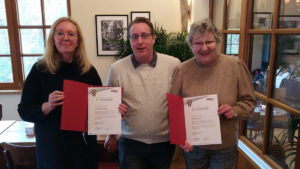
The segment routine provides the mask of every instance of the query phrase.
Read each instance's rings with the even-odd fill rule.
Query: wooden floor
[[[172,161],[170,169],[186,169],[185,162],[182,150],[179,148],[177,146],[173,157],[173,161]]]

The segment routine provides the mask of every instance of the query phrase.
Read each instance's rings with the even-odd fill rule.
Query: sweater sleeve
[[[236,103],[233,107],[234,112],[236,112],[238,116],[239,117],[244,120],[250,119],[249,118],[254,109],[256,105],[256,102],[254,94],[254,90],[253,88],[250,74],[246,66],[243,62],[239,61],[238,62],[237,69],[236,71],[238,75],[238,94],[237,98],[238,98]]]
[[[102,84],[101,78],[100,77],[97,71],[94,66],[92,66],[89,72],[92,78],[91,77],[92,82],[91,80],[91,85],[97,85],[101,86]]]
[[[116,78],[117,80],[117,75],[116,73],[113,65],[111,65],[109,69],[109,72],[107,80],[107,86],[118,87],[121,85],[119,83],[118,85]]]
[[[170,94],[176,95],[178,96],[182,96],[182,72],[180,68],[180,63],[175,69],[173,75],[171,83],[171,87]]]
[[[20,105],[19,103],[18,107],[18,111],[21,118],[26,121],[32,122],[36,122],[44,119],[45,117],[43,114],[42,110],[41,85],[39,79],[39,75],[40,73],[35,64],[32,68],[25,81],[22,93]]]

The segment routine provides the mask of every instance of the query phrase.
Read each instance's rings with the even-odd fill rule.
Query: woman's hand
[[[191,144],[186,141],[185,142],[185,145],[179,145],[181,149],[182,148],[185,152],[189,152],[193,150],[193,146],[191,145],[189,145]]]
[[[219,115],[223,115],[224,113],[224,116],[228,119],[232,119],[235,115],[235,114],[232,107],[230,105],[226,104],[222,105],[218,108],[218,113]]]
[[[123,116],[127,114],[128,109],[127,105],[126,105],[122,103],[121,103],[118,108],[118,109],[121,114],[121,115],[123,119]]]
[[[64,93],[62,91],[58,91],[56,90],[51,93],[50,93],[48,98],[48,102],[43,103],[42,106],[42,110],[45,116],[46,115],[47,115],[52,111],[58,106],[62,105],[63,103],[63,101],[62,101],[65,97]]]

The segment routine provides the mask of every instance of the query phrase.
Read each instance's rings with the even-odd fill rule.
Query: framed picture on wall
[[[300,28],[300,15],[280,15],[279,18],[279,27],[282,28]]]
[[[131,22],[137,17],[144,17],[149,19],[150,21],[150,11],[132,11],[131,14]]]
[[[281,53],[288,54],[295,54],[293,55],[300,53],[300,35],[291,35],[289,36],[283,36],[285,37],[280,39],[283,45],[282,44],[283,48],[281,52]]]
[[[126,36],[127,38],[127,33],[126,29],[128,25],[128,15],[95,15],[96,29],[96,36],[97,52],[97,56],[112,56],[117,54],[118,52],[118,45],[120,40],[125,40]]]
[[[254,12],[253,15],[253,24],[252,22],[253,28],[258,29],[268,29],[272,28],[272,13],[270,12]]]

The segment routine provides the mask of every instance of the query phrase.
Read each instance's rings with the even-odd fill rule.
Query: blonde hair
[[[64,22],[64,21],[72,23],[76,28],[77,30],[78,42],[78,46],[75,50],[74,52],[73,59],[79,66],[79,67],[81,74],[83,74],[87,72],[91,67],[91,65],[87,57],[84,42],[81,29],[76,21],[69,17],[63,17],[58,19],[52,24],[46,46],[46,50],[43,59],[40,60],[37,65],[43,67],[44,69],[52,74],[56,74],[57,71],[60,66],[60,59],[61,55],[57,49],[54,42],[54,34],[59,23]]]

